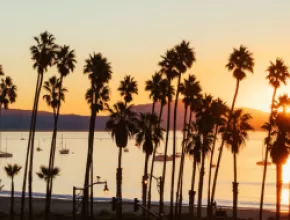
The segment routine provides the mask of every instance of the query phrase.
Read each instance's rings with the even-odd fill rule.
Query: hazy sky
[[[55,35],[57,44],[67,44],[75,49],[78,62],[76,69],[64,82],[69,91],[65,103],[62,108],[62,113],[89,114],[89,108],[84,100],[84,94],[89,85],[87,77],[82,72],[85,60],[91,52],[102,52],[111,62],[113,69],[113,78],[111,82],[112,102],[116,101],[119,97],[116,91],[119,81],[127,74],[132,74],[139,82],[139,97],[134,99],[135,103],[149,103],[148,95],[144,90],[144,83],[158,68],[157,64],[164,52],[184,39],[190,41],[196,52],[197,61],[189,72],[195,74],[200,81],[204,91],[215,96],[219,96],[229,103],[232,99],[235,83],[231,74],[224,67],[233,48],[243,44],[249,48],[254,54],[256,64],[254,74],[242,82],[237,105],[255,108],[268,111],[272,90],[265,79],[266,71],[269,61],[281,56],[290,66],[290,0],[246,0],[242,1],[224,0],[205,0],[201,1],[193,0],[119,0],[111,1],[85,0],[54,0],[48,1],[32,0],[26,1],[20,0],[0,1],[0,61],[7,75],[12,76],[18,87],[19,96],[17,102],[11,108],[31,109],[37,73],[32,69],[29,47],[34,44],[33,37],[46,30]],[[45,76],[45,80],[57,72],[52,68]],[[49,110],[42,99],[40,103],[40,110]],[[288,92],[290,88],[282,88],[279,93]]]

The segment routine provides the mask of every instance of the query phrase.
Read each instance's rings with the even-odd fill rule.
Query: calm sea
[[[58,151],[56,157],[56,166],[60,167],[61,173],[54,181],[53,194],[56,196],[71,197],[73,186],[81,187],[83,185],[87,148],[87,132],[64,132],[58,134],[58,139],[57,141],[59,148],[61,144],[61,136],[63,136],[63,140],[70,151],[70,155],[60,155]],[[264,132],[255,132],[250,134],[247,144],[241,151],[238,157],[239,207],[258,207],[262,175],[262,166],[257,166],[256,162],[262,160],[262,141],[265,136]],[[110,135],[106,132],[95,132],[94,155],[94,175],[108,181],[108,185],[110,190],[108,195],[104,195],[103,190],[103,186],[99,185],[95,186],[94,196],[100,198],[110,198],[115,196],[116,188],[115,182],[117,162],[118,150]],[[129,152],[123,154],[123,198],[132,199],[136,197],[141,198],[141,177],[143,174],[145,156],[141,149],[135,146],[135,142],[132,140],[128,143]],[[10,179],[8,179],[4,170],[4,166],[9,163],[16,163],[24,166],[27,144],[28,132],[2,132],[1,150],[13,153],[13,158],[0,158],[0,177],[4,185],[4,191],[1,195],[5,194],[5,190],[10,190]],[[228,149],[225,149],[221,166],[216,195],[217,205],[231,205],[232,198],[233,162],[232,155]],[[35,147],[39,146],[44,150],[40,152],[35,151],[34,172],[35,173],[39,170],[41,165],[47,166],[51,139],[51,132],[36,132]],[[268,170],[265,200],[265,208],[274,209],[275,199],[275,166],[271,165]],[[184,204],[188,203],[188,191],[190,187],[192,170],[192,159],[186,156],[185,166],[184,189]],[[290,168],[284,168],[284,183],[282,201],[286,209],[289,199],[288,184],[290,173]],[[33,189],[36,195],[41,196],[45,190],[45,182],[35,175],[33,181]],[[166,180],[165,199],[169,200],[170,179],[172,162],[168,162]],[[21,191],[23,171],[15,179],[15,191]],[[157,162],[155,168],[154,176],[160,176],[162,171],[162,162]],[[154,201],[158,201],[158,193],[156,183],[153,183],[152,197]],[[206,168],[204,190],[204,204],[206,204],[208,173]],[[178,152],[180,152],[180,147],[182,134],[178,133]],[[157,151],[163,152],[163,144]],[[207,168],[209,162],[207,157],[206,166]],[[172,140],[168,143],[172,146]],[[25,139],[21,141],[21,136]],[[179,168],[179,158],[177,162]]]

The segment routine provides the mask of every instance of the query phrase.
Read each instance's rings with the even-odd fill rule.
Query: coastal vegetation
[[[246,47],[242,45],[232,50],[224,67],[234,76],[235,89],[230,107],[219,97],[215,97],[202,89],[202,85],[197,76],[189,72],[197,60],[198,55],[189,41],[183,41],[166,50],[156,65],[157,70],[152,76],[148,76],[145,84],[145,88],[141,88],[136,80],[132,75],[126,75],[117,88],[121,99],[112,104],[110,102],[111,94],[109,84],[114,73],[113,66],[105,55],[99,52],[92,52],[85,61],[83,72],[89,79],[89,87],[84,95],[90,109],[90,120],[88,126],[88,140],[86,160],[77,162],[85,164],[80,217],[84,219],[91,219],[94,215],[93,187],[95,170],[93,156],[95,152],[99,152],[98,146],[94,143],[96,119],[103,112],[109,116],[106,125],[106,129],[110,134],[118,149],[116,173],[115,207],[117,219],[129,219],[124,213],[123,207],[124,201],[122,192],[124,171],[122,166],[123,152],[127,149],[129,140],[135,140],[136,144],[144,152],[144,172],[134,174],[140,176],[142,192],[140,197],[143,201],[135,206],[141,207],[143,218],[149,218],[148,213],[152,211],[152,184],[155,172],[156,158],[162,161],[162,171],[158,179],[160,198],[158,203],[159,209],[155,214],[158,219],[167,218],[171,220],[182,219],[186,214],[188,219],[203,219],[203,201],[206,197],[206,211],[208,219],[213,219],[215,214],[213,208],[216,203],[215,193],[218,181],[220,167],[223,162],[223,153],[225,146],[232,153],[233,159],[233,171],[232,194],[232,219],[239,220],[238,211],[238,176],[239,170],[237,164],[239,154],[247,144],[249,133],[254,130],[251,124],[252,116],[244,110],[236,108],[241,83],[248,78],[248,74],[254,73],[254,54]],[[68,91],[64,84],[64,79],[74,72],[77,61],[75,51],[68,46],[59,46],[56,42],[55,36],[48,32],[42,32],[39,37],[34,37],[35,43],[30,49],[33,62],[33,68],[37,73],[37,80],[25,160],[21,200],[20,219],[24,220],[26,216],[25,210],[26,194],[28,183],[28,220],[38,219],[34,214],[32,199],[33,187],[33,178],[35,174],[45,181],[46,186],[45,190],[46,196],[44,214],[44,219],[55,219],[51,212],[51,199],[53,191],[53,181],[60,173],[61,168],[55,166],[56,143],[60,110],[65,101],[65,95]],[[290,104],[290,98],[286,95],[276,97],[277,90],[282,84],[286,84],[289,77],[288,68],[282,59],[278,58],[266,69],[266,78],[274,89],[272,97],[268,97],[271,108],[269,119],[262,127],[266,132],[265,137],[265,153],[263,175],[261,182],[261,193],[259,219],[263,219],[264,192],[269,156],[275,165],[276,171],[276,220],[280,219],[281,211],[282,169],[288,158],[290,145],[290,116],[287,109]],[[39,172],[34,172],[34,147],[38,107],[42,88],[45,92],[43,99],[53,112],[53,127],[48,165],[41,165]],[[17,93],[17,88],[11,78],[5,75],[2,66],[0,66],[0,112],[16,101]],[[134,103],[140,89],[147,91],[152,102],[152,108],[145,112],[136,112]],[[11,206],[10,217],[14,220],[14,176],[18,174],[22,167],[16,164],[5,167],[5,171],[11,179]],[[185,160],[186,156],[192,157],[190,189],[184,189]],[[177,147],[177,120],[183,120],[181,147]],[[183,196],[185,190],[189,190],[189,202],[188,213],[182,213]],[[44,81],[45,74],[52,66],[56,67],[60,77],[53,76]],[[165,217],[165,204],[164,197],[165,193],[169,194],[169,215]],[[160,158],[157,152],[158,146],[164,146],[164,151]],[[180,105],[184,106],[183,119],[179,114],[178,110]],[[168,181],[170,186],[169,192],[165,191],[165,185]],[[169,176],[167,171],[169,162],[172,168]],[[208,179],[205,179],[205,172],[209,172]],[[165,113],[167,121],[161,121]],[[169,136],[171,131],[173,135],[171,143]],[[214,160],[216,152],[218,155],[216,164]],[[206,183],[208,189],[205,195],[204,190]],[[216,167],[214,174],[212,168],[215,163]],[[176,149],[182,149],[179,155]],[[169,149],[172,155],[168,155]]]

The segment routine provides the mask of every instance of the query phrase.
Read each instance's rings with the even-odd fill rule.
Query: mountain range
[[[3,112],[0,121],[0,130],[5,131],[25,131],[29,130],[30,121],[31,117],[31,110],[11,109],[1,111]],[[89,126],[89,116],[84,116],[72,114],[62,114],[59,119],[59,123],[58,127],[59,131],[87,131]],[[36,130],[41,131],[48,131],[52,130],[53,126],[53,113],[44,111],[39,111],[37,117]],[[255,130],[260,130],[261,125],[268,119],[268,113],[259,110],[248,108],[242,108],[247,112],[251,114],[253,118],[251,123]],[[181,130],[183,126],[184,107],[181,101],[178,107],[177,129]],[[107,119],[108,121],[108,116],[97,116],[95,129],[98,131],[104,130]],[[151,112],[152,104],[143,104],[134,106],[134,111],[139,112]],[[162,122],[164,127],[167,120],[167,106],[165,106],[163,112]],[[155,110],[159,115],[160,106],[157,102]],[[173,111],[172,110],[171,118],[171,122],[173,121]],[[173,110],[174,108],[173,103],[170,108]],[[171,123],[171,129],[173,127],[173,123]]]

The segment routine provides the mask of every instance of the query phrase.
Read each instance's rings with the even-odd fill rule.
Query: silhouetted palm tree
[[[178,76],[178,73],[174,65],[176,62],[177,55],[175,50],[171,49],[166,52],[165,56],[162,56],[162,60],[159,64],[160,68],[161,66],[161,71],[165,76],[167,80],[168,85],[168,88],[171,88],[171,82],[174,78]],[[164,203],[164,189],[166,177],[167,154],[168,148],[168,143],[170,128],[170,124],[171,104],[172,98],[171,94],[168,93],[167,102],[167,108],[168,106],[167,113],[167,121],[166,136],[165,141],[164,158],[162,176],[162,182],[160,188],[160,210],[159,214],[163,213]]]
[[[112,76],[112,72],[111,65],[105,57],[100,53],[96,54],[95,53],[89,56],[89,59],[85,60],[84,73],[88,75],[90,82],[90,87],[87,91],[85,97],[91,109],[91,117],[90,117],[88,149],[85,175],[84,186],[85,190],[84,190],[83,213],[84,215],[88,215],[88,200],[89,196],[88,189],[90,173],[91,170],[91,176],[93,176],[93,157],[94,139],[95,123],[96,115],[100,112],[104,110],[106,104],[109,100],[109,92],[108,83]],[[91,203],[91,210],[93,215],[93,203]],[[91,194],[93,197],[93,191],[91,186]],[[93,200],[90,201],[93,202]]]
[[[178,179],[176,198],[176,209],[175,214],[177,214],[177,210],[179,206],[179,214],[181,213],[182,197],[182,189],[183,172],[186,143],[188,132],[186,128],[186,125],[191,123],[193,111],[191,111],[191,107],[194,103],[199,98],[201,90],[201,87],[199,81],[197,81],[195,76],[193,75],[189,75],[180,86],[180,91],[183,96],[182,100],[184,105],[184,114],[183,125],[184,123],[183,136],[182,147],[180,165]],[[189,120],[188,117],[188,109],[189,111]]]
[[[17,89],[16,85],[14,85],[13,81],[9,76],[5,76],[7,77],[1,79],[0,86],[0,115],[3,108],[7,110],[10,102],[11,104],[15,102],[17,97]]]
[[[137,130],[138,130],[135,136],[136,140],[136,144],[139,146],[143,145],[143,152],[145,153],[145,157],[144,172],[142,182],[143,183],[142,198],[143,206],[146,207],[146,203],[147,187],[146,188],[148,177],[148,164],[150,155],[152,155],[154,147],[158,147],[160,143],[163,139],[163,135],[164,129],[162,129],[159,125],[159,121],[158,117],[154,112],[153,114],[149,113],[140,113],[139,116],[137,124]]]
[[[253,55],[247,48],[241,45],[239,49],[233,49],[233,52],[231,53],[227,64],[226,67],[228,70],[233,72],[233,75],[236,80],[236,86],[233,100],[229,115],[229,119],[227,123],[226,127],[229,127],[231,120],[231,115],[234,109],[238,94],[240,82],[247,77],[247,72],[253,73],[254,64],[254,60]],[[211,195],[211,207],[214,203],[215,197],[215,192],[218,174],[219,169],[221,161],[224,143],[225,141],[226,140],[222,139],[218,157],[217,164],[214,177],[212,190]]]
[[[55,61],[57,69],[60,75],[59,82],[59,90],[62,91],[63,83],[63,79],[68,76],[68,75],[74,71],[76,61],[75,58],[75,52],[68,47],[70,46],[63,45],[65,46],[60,46],[56,52],[56,59]],[[49,169],[52,169],[54,166],[56,147],[57,130],[58,122],[60,111],[60,106],[62,105],[58,105],[55,112],[55,118],[53,132],[51,146],[49,161]],[[47,195],[48,204],[46,213],[50,213],[51,194],[52,194],[53,183],[51,178],[48,182],[49,184],[49,192]],[[58,100],[62,99],[58,96]]]
[[[208,216],[212,215],[211,214],[211,205],[210,198],[211,182],[212,176],[213,160],[215,149],[215,148],[217,141],[217,136],[220,128],[221,128],[226,125],[226,119],[225,117],[229,110],[228,107],[225,102],[224,102],[219,98],[218,98],[214,100],[212,104],[212,109],[214,124],[214,140],[213,145],[211,149],[210,156],[209,168],[208,183],[208,196]]]
[[[204,95],[201,106],[196,110],[196,123],[201,140],[201,163],[199,179],[198,196],[197,219],[201,219],[202,200],[203,190],[203,186],[205,170],[205,159],[206,155],[210,152],[212,143],[214,142],[214,126],[215,124],[213,116],[213,97],[210,95]]]
[[[123,78],[125,79],[120,82],[120,86],[118,87],[118,91],[119,91],[122,97],[123,97],[126,104],[131,102],[133,99],[133,94],[138,94],[138,91],[137,82],[134,78],[129,75],[128,75]]]
[[[202,143],[201,136],[195,123],[195,122],[190,123],[192,124],[187,124],[188,136],[187,134],[186,145],[186,152],[190,155],[192,156],[193,162],[192,167],[193,165],[192,170],[191,187],[189,191],[189,211],[192,217],[194,217],[194,200],[196,191],[194,190],[195,188],[195,183],[196,169],[198,164],[200,164],[201,160],[201,147]]]
[[[59,176],[60,170],[58,167],[54,167],[54,168],[50,170],[46,167],[45,166],[41,166],[40,168],[40,172],[37,172],[38,177],[41,179],[42,179],[47,182],[51,178],[56,178],[56,176]]]
[[[252,117],[249,113],[244,113],[242,109],[238,109],[233,112],[231,116],[232,118],[231,122],[228,128],[222,128],[221,130],[223,137],[225,140],[226,144],[230,149],[233,155],[234,167],[234,177],[233,186],[234,184],[236,189],[237,190],[233,191],[233,219],[237,219],[237,215],[238,193],[237,171],[237,156],[241,149],[241,147],[245,145],[246,141],[247,138],[248,140],[248,132],[253,130],[253,127],[249,124],[249,120],[253,118]],[[229,116],[228,119],[226,120],[229,120]]]
[[[275,63],[271,62],[270,61],[270,65],[267,69],[268,74],[266,78],[268,81],[269,79],[269,84],[274,88],[271,102],[271,106],[270,119],[268,120],[272,120],[273,109],[277,90],[280,86],[282,84],[286,85],[286,81],[290,76],[288,72],[288,67],[285,65],[283,60],[279,58],[277,58]],[[266,148],[264,162],[264,166],[262,183],[261,196],[260,201],[259,220],[263,220],[263,209],[264,193],[265,185],[267,170],[267,166],[269,151],[269,145],[266,145]],[[270,126],[268,130],[267,138],[269,139],[271,134],[271,124],[269,124]]]
[[[43,74],[47,71],[48,67],[52,66],[54,63],[56,51],[58,46],[54,43],[55,39],[53,35],[47,32],[42,32],[39,37],[34,37],[35,42],[36,40],[36,45],[32,46],[30,49],[32,56],[32,60],[34,60],[33,68],[37,70],[37,79],[34,103],[32,110],[32,114],[30,128],[28,144],[26,157],[26,161],[24,171],[24,175],[22,192],[21,207],[21,220],[23,220],[24,216],[24,208],[25,198],[26,182],[28,166],[29,165],[28,185],[29,191],[29,219],[33,220],[32,201],[32,193],[33,169],[34,147],[34,138],[38,105],[43,79]]]
[[[128,104],[123,102],[119,102],[114,104],[112,108],[108,108],[110,113],[110,117],[106,125],[106,129],[110,131],[112,137],[115,141],[117,146],[119,149],[118,161],[118,165],[116,177],[116,186],[117,184],[116,196],[118,200],[117,209],[117,218],[122,220],[122,154],[123,148],[127,147],[128,139],[132,138],[137,131],[137,121],[138,119],[136,113],[132,111],[132,105],[128,105]]]
[[[53,131],[51,147],[51,152],[49,164],[49,169],[51,169],[54,167],[50,167],[52,161],[50,160],[54,159],[55,149],[54,142],[53,142],[56,137],[57,126],[57,122],[58,118],[57,112],[61,105],[61,103],[65,101],[65,92],[67,92],[66,88],[61,87],[60,79],[55,76],[52,76],[49,80],[44,82],[43,89],[48,93],[44,95],[43,98],[48,106],[52,108],[53,112],[54,124],[55,131]],[[52,185],[52,179],[47,181],[46,192],[46,199],[45,214],[47,220],[48,216],[48,215],[50,211],[51,193]]]
[[[6,173],[11,179],[11,196],[10,211],[10,215],[12,220],[14,219],[14,176],[18,174],[20,171],[22,167],[17,164],[11,165],[13,164],[8,164],[5,168]]]

